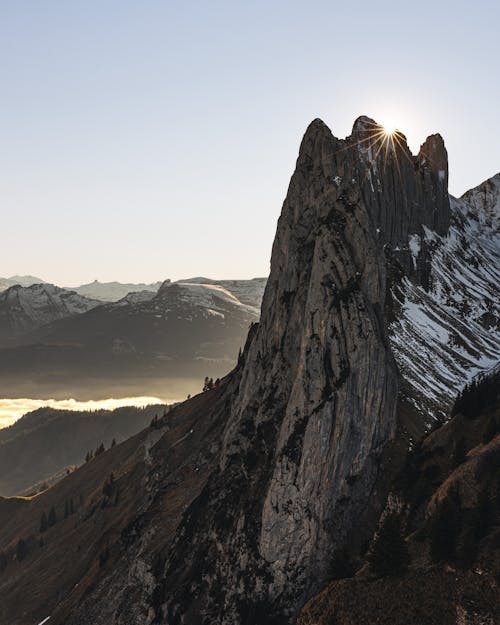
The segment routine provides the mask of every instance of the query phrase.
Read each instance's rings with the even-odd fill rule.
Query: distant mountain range
[[[27,287],[36,284],[40,284],[45,283],[45,281],[37,277],[29,275],[22,276],[16,275],[9,278],[0,278],[0,292],[5,290],[13,286],[18,285]]]
[[[81,285],[74,287],[60,287],[65,290],[75,292],[85,297],[106,302],[116,301],[124,297],[130,292],[145,291],[156,292],[162,283],[161,281],[148,284],[144,283],[122,283],[114,281],[110,282],[101,282],[96,280],[90,283]],[[44,280],[36,276],[26,275],[24,276],[17,275],[7,278],[0,278],[0,292],[17,285],[25,287],[29,287],[36,284],[49,284]]]
[[[111,302],[120,300],[128,294],[134,292],[143,292],[143,291],[155,293],[157,292],[162,283],[161,281],[148,284],[142,283],[134,283],[106,282],[105,283],[95,280],[93,282],[75,287],[67,287],[83,296],[99,300],[105,302]]]
[[[81,397],[94,395],[95,384],[99,385],[99,394],[105,394],[108,381],[115,392],[130,394],[129,384],[136,384],[140,394],[147,390],[162,397],[179,398],[198,389],[200,382],[206,375],[217,377],[225,374],[235,364],[238,352],[243,345],[250,324],[258,320],[260,303],[267,279],[215,281],[203,278],[193,278],[182,282],[164,281],[156,291],[145,289],[127,293],[117,301],[106,302],[46,283],[23,287],[15,284],[0,294],[0,381],[4,388],[10,388],[20,394],[28,383],[32,394],[37,387],[44,389],[42,396],[70,389]],[[163,387],[165,378],[197,380],[179,388]],[[99,285],[92,291],[98,296],[103,296],[106,285]],[[149,285],[118,285],[125,287]],[[85,286],[81,291],[90,292]]]
[[[161,285],[171,280],[160,281],[149,283],[121,283],[116,281],[108,282],[101,282],[95,279],[93,282],[74,287],[61,287],[65,290],[75,292],[87,298],[107,302],[119,301],[130,293],[141,292],[149,292],[156,293]],[[257,278],[246,280],[218,280],[202,277],[196,277],[177,281],[181,283],[195,283],[216,285],[221,286],[231,292],[243,303],[259,307],[261,302],[267,278]],[[36,284],[49,284],[45,281],[35,276],[21,276],[17,275],[9,278],[0,278],[0,292],[4,291],[13,286],[19,285],[25,287],[29,287]]]

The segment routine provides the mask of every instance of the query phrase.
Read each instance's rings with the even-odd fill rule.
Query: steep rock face
[[[399,261],[418,283],[419,273],[413,270],[411,251],[400,244],[424,224],[444,234],[450,222],[450,207],[446,190],[447,174],[446,153],[440,136],[430,137],[417,157],[412,157],[401,135],[392,140],[369,118],[359,118],[350,137],[343,142],[335,138],[321,120],[314,120],[305,134],[278,226],[272,255],[271,270],[262,305],[261,323],[250,334],[241,371],[241,380],[226,429],[219,469],[212,477],[203,494],[188,513],[166,567],[166,590],[162,614],[168,614],[168,623],[196,623],[198,617],[208,623],[264,623],[287,622],[324,577],[334,550],[353,535],[369,509],[380,504],[381,493],[374,491],[382,451],[395,432],[398,389],[398,374],[387,336],[384,311],[388,297],[385,247],[400,248]]]
[[[479,376],[474,385],[463,392],[455,405],[454,415],[445,425],[434,430],[409,452],[390,499],[391,511],[398,511],[408,551],[408,570],[391,575],[382,574],[363,558],[355,563],[351,572],[343,572],[307,603],[297,621],[298,625],[399,625],[403,624],[448,625],[498,625],[500,617],[500,528],[499,524],[500,498],[498,493],[500,454],[500,366],[487,375]],[[440,519],[446,519],[444,528]]]

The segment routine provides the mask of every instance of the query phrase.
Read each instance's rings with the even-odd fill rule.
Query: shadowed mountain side
[[[367,564],[366,559],[357,560],[345,552],[341,553],[331,574],[342,579],[332,582],[305,605],[297,621],[298,625],[403,625],[458,625],[497,625],[500,621],[500,458],[500,372],[479,382],[465,415],[460,412],[449,422],[432,433],[410,451],[393,487],[393,492],[379,527],[384,527],[384,519],[396,514],[406,544],[407,560],[401,560],[404,553],[397,545],[398,536],[393,535],[385,539],[385,559],[391,563],[382,573],[372,568],[384,569],[383,563],[369,557],[374,545],[368,551],[368,559],[374,564]],[[404,566],[399,572],[394,564],[399,560]],[[465,399],[472,394],[467,390],[464,395]]]
[[[107,600],[109,611],[99,605],[95,613],[92,600],[84,607],[90,623],[95,618],[111,619],[116,602],[122,603],[131,623],[142,622],[147,617],[140,606],[149,601],[146,593],[153,590],[154,580],[149,569],[151,548],[159,562],[189,504],[198,496],[217,460],[221,430],[227,417],[225,405],[227,393],[234,389],[230,382],[224,380],[220,387],[196,397],[175,408],[153,428],[149,427],[137,435],[105,452],[82,466],[46,492],[31,499],[0,499],[0,552],[7,554],[9,562],[6,569],[0,572],[0,624],[31,625],[50,615],[52,624],[67,624],[75,606],[86,603],[93,591],[103,599],[111,593],[113,600]],[[58,522],[40,535],[40,521],[44,511],[48,514],[54,506]],[[26,541],[28,553],[20,562],[15,558],[16,546],[21,537]],[[73,499],[73,513],[64,519],[66,502]],[[106,579],[111,570],[117,575],[117,583],[110,586]],[[144,532],[147,527],[148,547],[145,553]],[[104,487],[112,473],[113,479],[111,488]]]
[[[162,414],[166,407],[162,406],[149,406],[145,408],[125,407],[114,410],[80,411],[66,411],[43,408],[27,414],[11,426],[0,430],[0,495],[9,496],[16,494],[24,494],[42,486],[43,482],[50,484],[64,476],[65,471],[83,463],[87,452],[95,450],[102,443],[108,448],[113,441],[121,442],[145,427],[155,415]]]

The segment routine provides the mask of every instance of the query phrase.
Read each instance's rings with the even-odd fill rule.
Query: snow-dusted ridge
[[[389,328],[392,347],[398,364],[408,386],[407,392],[421,413],[429,411],[436,417],[444,416],[457,393],[474,376],[495,366],[500,359],[500,234],[498,229],[500,209],[500,174],[464,195],[461,199],[451,198],[452,223],[447,234],[443,237],[424,227],[422,235],[411,235],[408,244],[415,266],[423,249],[431,256],[430,287],[427,291],[407,278],[393,288],[393,296],[400,310]]]
[[[47,283],[23,287],[19,285],[13,286],[0,293],[0,336],[11,336],[37,328],[56,320],[86,312],[99,305],[99,301],[84,297],[73,291],[69,291]]]

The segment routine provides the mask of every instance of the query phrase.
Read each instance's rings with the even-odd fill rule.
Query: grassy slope
[[[64,623],[73,606],[84,604],[90,590],[99,593],[99,585],[116,566],[125,565],[127,547],[148,523],[152,555],[168,545],[185,508],[200,491],[211,469],[210,458],[200,462],[200,454],[220,433],[216,415],[221,414],[217,403],[223,394],[224,383],[220,388],[197,396],[172,410],[161,423],[161,429],[148,428],[84,465],[47,491],[30,499],[0,499],[0,550],[6,553],[9,561],[6,569],[0,573],[0,625],[33,625],[50,615],[52,624]],[[53,506],[57,509],[59,521],[42,536],[39,532],[41,514]],[[103,508],[103,485],[112,472],[115,478],[114,489],[107,505]],[[20,537],[28,542],[28,556],[19,563],[15,556],[15,548]],[[72,497],[76,512],[64,520],[64,502]],[[161,479],[162,488],[159,496],[151,497],[152,483]],[[107,551],[110,555],[104,564],[99,561]],[[41,535],[44,542],[43,546],[38,545]],[[119,494],[115,504],[116,490]]]

